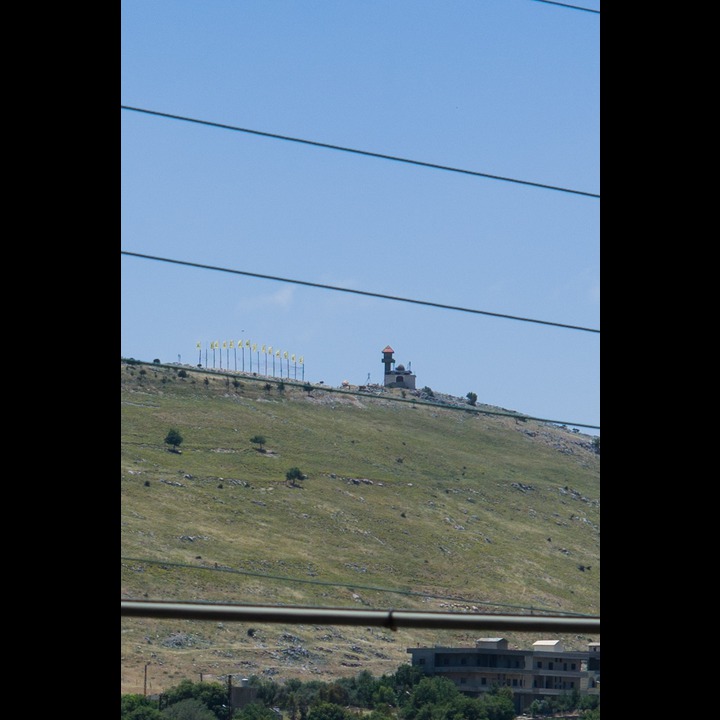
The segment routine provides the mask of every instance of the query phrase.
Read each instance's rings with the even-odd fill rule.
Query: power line
[[[416,406],[425,406],[444,410],[461,412],[478,415],[486,415],[509,418],[520,422],[531,421],[562,426],[580,427],[599,430],[601,426],[571,421],[537,417],[511,411],[490,410],[465,404],[461,405],[454,405],[443,402],[422,400],[415,398],[408,399],[398,397],[388,396],[382,398],[384,402],[404,403]],[[234,377],[239,374],[246,380],[250,382],[267,382],[274,379],[267,376],[254,377],[244,372],[240,373],[206,368],[199,370],[188,366],[187,371],[192,372],[212,373],[226,377]],[[330,386],[322,385],[322,391],[330,393],[336,393],[342,395],[353,395],[361,397],[379,397],[373,392],[357,391],[335,388]],[[176,370],[176,365],[159,364],[148,361],[134,360],[139,363],[154,367],[163,367]],[[288,386],[304,387],[305,383],[294,382],[284,377],[281,381]]]
[[[480,605],[498,607],[513,608],[533,612],[540,612],[551,613],[550,609],[533,606],[528,606],[499,603],[453,596],[439,595],[417,591],[401,590],[388,588],[360,585],[356,583],[342,583],[274,575],[219,566],[215,567],[157,560],[123,557],[121,555],[121,561],[180,568],[213,572],[223,572],[285,582],[347,588],[354,590],[362,590],[426,598],[468,603],[476,606]],[[591,617],[590,615],[583,613],[566,612],[554,613],[564,616]]]
[[[528,318],[432,302],[400,297],[341,287],[256,273],[161,257],[121,250],[122,255],[199,268],[294,284],[385,299],[463,312],[552,326],[595,333],[600,333],[599,329]]]
[[[121,616],[205,620],[240,622],[252,621],[258,623],[305,623],[319,625],[329,625],[380,626],[395,630],[399,628],[430,628],[480,630],[510,630],[531,632],[548,631],[555,632],[600,633],[600,616],[582,618],[559,616],[500,615],[466,613],[420,612],[389,610],[370,610],[312,607],[288,607],[187,602],[143,601],[121,601]]]
[[[495,175],[394,156],[313,141],[213,122],[129,106],[122,105],[120,109],[208,126],[293,142],[345,152],[442,170],[507,182],[595,198],[600,198],[599,194]]]
[[[534,0],[536,1],[559,6],[571,9],[593,13],[600,14],[600,11],[584,7],[577,6],[559,2],[555,2],[554,0]]]

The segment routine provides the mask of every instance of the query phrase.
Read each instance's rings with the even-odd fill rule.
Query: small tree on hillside
[[[286,480],[289,486],[294,487],[303,487],[300,485],[298,485],[298,480],[303,480],[307,478],[298,467],[293,467],[286,472]]]
[[[266,442],[266,438],[262,435],[256,435],[250,438],[250,442],[261,446],[257,449],[261,452],[264,452],[264,447],[263,447]]]
[[[475,406],[477,402],[477,394],[473,392],[468,392],[466,396],[467,400],[468,400],[468,404]]]
[[[180,433],[177,429],[170,429],[164,441],[167,444],[171,446],[171,452],[179,452],[178,447],[183,441],[183,438]]]

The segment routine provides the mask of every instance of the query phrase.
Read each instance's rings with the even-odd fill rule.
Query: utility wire
[[[509,630],[533,632],[541,631],[587,633],[600,633],[600,616],[583,618],[556,616],[499,615],[464,613],[416,612],[389,610],[365,610],[338,608],[304,607],[288,607],[187,602],[143,601],[121,601],[121,616],[206,620],[238,622],[252,621],[258,623],[302,623],[322,625],[382,626],[394,631],[400,628],[433,628],[479,630]]]
[[[381,399],[386,402],[406,403],[415,406],[425,406],[433,408],[479,415],[486,415],[510,418],[519,421],[532,421],[563,426],[580,427],[600,430],[600,426],[564,420],[557,420],[526,415],[518,412],[489,410],[465,404],[461,405],[448,404],[443,402],[401,398],[388,396]],[[188,366],[188,371],[206,373],[211,372],[221,376],[232,377],[240,375],[249,382],[267,382],[274,379],[267,376],[254,377],[248,373],[235,371],[234,372],[205,368],[201,370]],[[325,392],[374,398],[378,397],[376,393],[369,391],[357,391],[336,388],[322,384],[321,389]],[[135,361],[153,367],[163,367],[173,370],[177,369],[177,365],[160,364],[148,361]],[[305,383],[294,382],[287,378],[282,378],[283,383],[290,386],[304,387]]]
[[[356,583],[342,583],[274,575],[219,566],[215,567],[157,560],[137,558],[121,557],[121,561],[180,568],[184,569],[199,570],[214,572],[222,572],[262,578],[268,580],[346,588],[353,590],[362,590],[419,597],[468,603],[468,604],[510,608],[529,611],[533,613],[538,612],[552,613],[563,616],[590,617],[590,615],[582,613],[552,611],[546,608],[498,603],[454,596],[438,595],[416,591],[409,591],[379,587],[360,585]]]
[[[600,14],[600,11],[584,7],[576,6],[564,3],[558,2],[553,1],[555,0],[534,0],[536,1],[559,6],[567,8],[593,13]]]
[[[304,281],[214,266],[120,250],[122,255],[158,261],[258,278],[324,289],[356,294],[384,299],[464,312],[546,325],[595,333],[600,333],[599,329],[585,327],[485,311],[395,296]]]
[[[500,176],[474,171],[420,161],[345,147],[244,128],[208,121],[191,118],[135,107],[121,105],[121,109],[151,115],[209,126],[224,129],[293,142],[372,157],[458,173],[518,184],[590,197],[600,199],[599,194]]]

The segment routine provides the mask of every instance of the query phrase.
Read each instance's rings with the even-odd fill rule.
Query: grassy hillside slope
[[[283,390],[277,380],[185,368],[121,362],[121,598],[154,599],[432,611],[531,612],[529,610],[599,614],[599,455],[594,452],[591,437],[549,424],[411,401],[411,394],[377,389],[377,396],[286,382]],[[121,637],[121,692],[143,692],[147,663],[147,692],[159,692],[185,678],[262,675],[269,677],[325,680],[366,670],[379,676],[410,660],[405,648],[420,644],[471,645],[478,633],[268,624],[254,627],[206,622],[123,619]],[[284,474],[296,466],[308,477],[297,488],[287,484]],[[504,633],[513,645],[527,648],[539,636]],[[177,454],[163,440],[172,427],[184,437]],[[567,649],[584,649],[590,637],[563,637]],[[267,439],[263,448],[250,440],[259,434]]]

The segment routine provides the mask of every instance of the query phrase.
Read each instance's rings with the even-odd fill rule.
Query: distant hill
[[[593,437],[554,425],[512,416],[512,412],[432,392],[432,396],[378,387],[335,388],[251,375],[121,360],[121,598],[432,611],[600,613],[600,456]],[[123,618],[121,636],[121,692],[160,692],[186,678],[193,680],[249,676],[326,680],[367,670],[378,677],[410,661],[406,648],[418,645],[473,645],[477,632],[264,624],[253,628],[244,624]],[[529,647],[539,636],[505,633],[512,646]],[[566,649],[584,649],[591,637],[562,637]],[[171,428],[183,437],[177,453],[164,441]],[[294,486],[285,479],[289,469],[298,467],[306,477]]]

